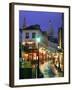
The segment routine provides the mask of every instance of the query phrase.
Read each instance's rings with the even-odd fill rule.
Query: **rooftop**
[[[33,25],[23,28],[23,30],[35,30],[33,29],[37,30],[41,30],[40,25],[36,24],[34,25]]]

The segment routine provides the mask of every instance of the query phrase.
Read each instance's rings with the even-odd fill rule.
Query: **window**
[[[25,38],[29,38],[29,33],[27,32],[26,31]]]
[[[32,38],[35,38],[36,37],[36,33],[34,31],[32,34]]]

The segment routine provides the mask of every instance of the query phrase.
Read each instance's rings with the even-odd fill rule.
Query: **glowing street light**
[[[58,49],[61,49],[60,45],[59,47],[58,45]]]
[[[39,38],[41,37],[37,37],[36,40],[38,43],[39,43],[41,39]]]

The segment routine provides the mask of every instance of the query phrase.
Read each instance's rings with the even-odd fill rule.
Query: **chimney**
[[[48,36],[54,36],[54,31],[53,26],[51,20],[49,20],[49,27],[48,32]]]
[[[24,17],[23,26],[23,28],[26,28],[26,17]]]

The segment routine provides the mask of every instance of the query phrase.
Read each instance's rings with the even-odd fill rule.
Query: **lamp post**
[[[36,66],[36,79],[38,77],[39,79],[39,44],[41,39],[39,38],[41,37],[37,37],[36,40],[38,44],[38,64]]]

